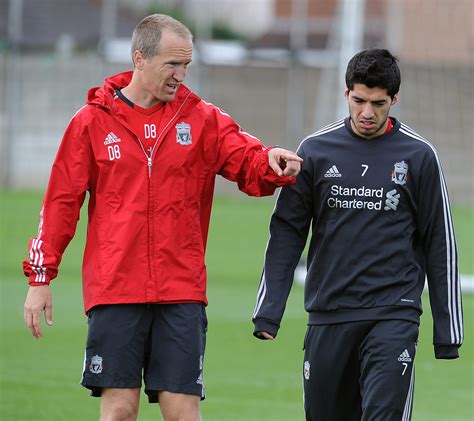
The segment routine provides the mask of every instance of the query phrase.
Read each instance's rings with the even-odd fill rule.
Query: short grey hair
[[[193,40],[193,36],[190,30],[183,24],[177,20],[167,15],[161,14],[154,14],[146,17],[137,25],[133,32],[131,46],[132,61],[135,50],[136,51],[140,51],[143,57],[146,59],[159,55],[160,41],[164,30],[169,30],[175,34],[191,41]]]

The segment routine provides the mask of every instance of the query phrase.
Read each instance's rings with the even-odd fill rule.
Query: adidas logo
[[[337,168],[336,165],[333,165],[332,167],[328,169],[324,175],[324,177],[330,178],[328,177],[342,177],[342,175]]]
[[[121,139],[116,136],[115,133],[111,132],[107,135],[107,136],[104,142],[104,145],[108,145],[114,143],[121,142]]]
[[[407,350],[406,348],[401,355],[398,357],[398,361],[403,362],[412,362],[412,359],[410,355]]]

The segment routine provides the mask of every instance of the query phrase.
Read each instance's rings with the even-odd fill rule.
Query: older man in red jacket
[[[282,148],[266,148],[258,139],[243,131],[228,114],[194,94],[183,83],[193,52],[192,34],[183,24],[165,15],[153,15],[144,19],[135,29],[132,39],[133,71],[107,78],[103,87],[91,89],[85,106],[75,114],[67,128],[54,163],[42,209],[38,235],[30,241],[29,259],[24,261],[24,272],[30,285],[25,304],[25,321],[36,339],[42,336],[40,313],[44,311],[47,324],[52,324],[52,301],[48,284],[56,276],[63,252],[73,236],[85,196],[89,192],[89,219],[83,265],[83,295],[89,326],[82,384],[101,398],[102,420],[137,419],[142,370],[149,402],[159,402],[164,420],[199,420],[199,401],[205,397],[202,376],[206,331],[206,271],[204,259],[216,174],[237,182],[240,190],[252,196],[271,195],[277,187],[293,182],[300,168],[301,159],[297,155]]]

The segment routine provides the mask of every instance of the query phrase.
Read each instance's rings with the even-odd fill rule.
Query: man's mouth
[[[362,128],[367,129],[371,129],[375,127],[376,123],[377,122],[373,121],[362,120],[359,122]]]

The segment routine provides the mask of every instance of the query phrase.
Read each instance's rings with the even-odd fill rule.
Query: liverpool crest
[[[394,163],[394,168],[391,174],[391,181],[395,182],[395,184],[402,185],[406,184],[408,175],[408,164],[407,164],[403,161],[399,162]]]
[[[309,380],[310,376],[310,365],[309,361],[305,361],[304,364],[304,378],[307,380]]]
[[[103,366],[103,358],[98,355],[94,355],[91,359],[91,364],[90,362],[89,368],[90,372],[95,374],[99,374],[102,372]]]
[[[191,126],[187,123],[181,122],[175,126],[176,130],[176,142],[182,145],[188,145],[192,144],[192,138],[190,130],[191,130]]]

